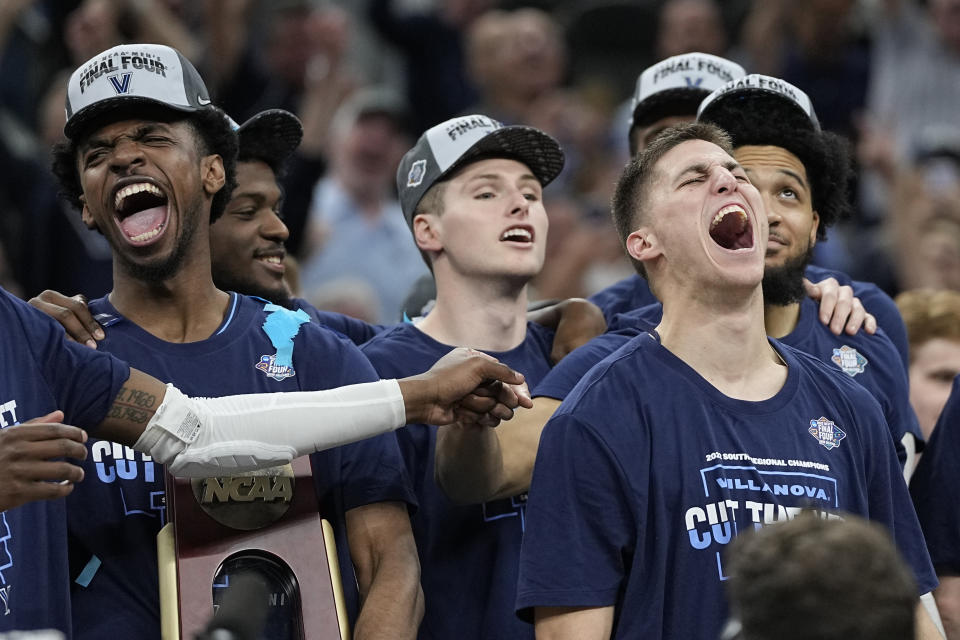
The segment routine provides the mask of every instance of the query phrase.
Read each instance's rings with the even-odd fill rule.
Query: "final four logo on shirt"
[[[816,420],[810,420],[810,427],[807,431],[823,446],[828,450],[838,447],[841,440],[847,436],[833,421],[829,420],[825,417],[821,417]]]
[[[264,308],[266,315],[262,328],[277,351],[272,355],[262,355],[259,361],[255,364],[255,368],[263,372],[270,378],[280,381],[296,375],[293,366],[294,340],[300,330],[300,326],[310,321],[310,317],[302,310],[293,311],[271,303],[265,303]]]
[[[426,159],[420,159],[413,163],[409,171],[407,185],[409,187],[415,187],[420,185],[424,178],[426,171]]]
[[[855,349],[844,344],[842,347],[833,349],[831,360],[843,371],[851,377],[864,372],[868,360]]]
[[[270,378],[281,381],[289,377],[295,376],[295,372],[292,366],[285,366],[276,364],[277,354],[265,355],[261,356],[260,360],[255,366],[255,368],[262,371]]]

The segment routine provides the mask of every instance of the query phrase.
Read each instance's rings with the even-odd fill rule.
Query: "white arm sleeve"
[[[174,475],[199,477],[238,472],[288,463],[296,457],[360,440],[395,430],[406,423],[404,402],[397,380],[383,380],[320,391],[263,393],[212,398],[189,398],[169,384],[163,402],[133,447],[167,466]]]

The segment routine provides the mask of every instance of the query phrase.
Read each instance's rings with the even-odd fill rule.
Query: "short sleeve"
[[[542,606],[600,607],[616,604],[629,564],[628,557],[635,545],[636,527],[631,512],[625,478],[615,457],[594,431],[566,412],[554,417],[544,429],[536,461],[527,507],[527,523],[521,553],[518,591],[516,607],[521,617],[532,621],[533,607]]]
[[[385,434],[341,447],[341,472],[343,480],[342,494],[344,511],[372,503],[394,501],[403,502],[415,509],[417,504],[396,437],[392,434]]]
[[[93,428],[102,422],[122,386],[129,377],[129,366],[112,355],[69,341],[62,327],[49,317],[21,301],[17,301],[16,314],[29,347],[39,368],[67,422],[88,428]]]

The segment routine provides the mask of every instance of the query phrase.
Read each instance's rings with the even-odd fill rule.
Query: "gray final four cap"
[[[744,76],[746,72],[742,66],[724,58],[704,53],[694,52],[667,58],[645,69],[638,78],[632,103],[630,127],[642,127],[668,116],[694,115],[701,100],[711,92],[728,82]]]
[[[261,158],[276,170],[282,166],[299,145],[303,136],[302,122],[292,113],[282,109],[269,109],[256,114],[239,126],[230,118],[231,125],[238,135],[239,153],[240,158]]]
[[[734,137],[735,145],[739,126],[750,126],[743,121],[741,110],[745,100],[761,107],[766,117],[787,127],[806,127],[820,132],[820,125],[811,101],[805,92],[790,83],[774,77],[758,74],[751,74],[727,83],[707,96],[700,105],[697,117],[698,121],[713,123],[728,131]]]
[[[558,141],[536,128],[520,125],[504,126],[499,122],[483,115],[470,115],[450,119],[427,130],[401,160],[397,174],[397,186],[402,210],[407,222],[411,226],[417,205],[430,187],[474,160],[489,157],[500,157],[514,159],[526,165],[543,186],[549,184],[563,169],[564,155]]]
[[[63,133],[70,139],[77,138],[90,123],[111,111],[137,106],[154,106],[184,112],[193,112],[207,107],[211,104],[207,88],[194,66],[176,50],[168,46],[151,44],[125,44],[114,47],[96,55],[76,69],[70,76],[66,101],[66,122]]]

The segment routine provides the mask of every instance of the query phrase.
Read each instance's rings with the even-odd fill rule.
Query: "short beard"
[[[789,259],[779,267],[765,267],[762,284],[764,303],[777,306],[785,306],[799,302],[807,295],[803,284],[804,272],[813,255],[813,244],[811,243],[805,252],[793,258]]]

